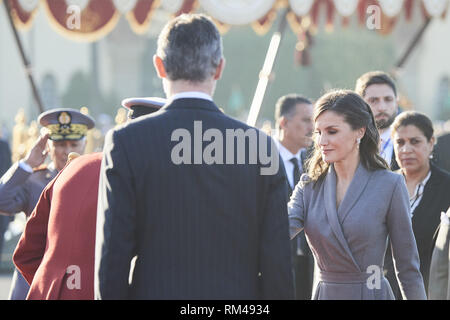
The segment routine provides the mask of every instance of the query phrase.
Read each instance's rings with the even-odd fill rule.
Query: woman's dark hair
[[[398,115],[391,126],[391,135],[394,135],[397,131],[399,127],[410,125],[414,125],[416,127],[422,132],[429,142],[434,135],[434,131],[432,121],[424,114],[419,112],[413,111],[405,111]]]
[[[361,139],[359,149],[361,162],[367,170],[387,169],[389,168],[384,159],[380,156],[378,147],[380,138],[370,106],[357,94],[350,90],[335,90],[324,95],[315,103],[313,119],[315,123],[320,115],[326,111],[332,111],[339,115],[343,116],[345,122],[349,124],[353,131],[365,127],[366,129],[364,137]],[[313,181],[317,181],[323,178],[328,170],[329,164],[323,161],[319,145],[315,142],[313,155],[309,160],[307,165],[309,178]]]

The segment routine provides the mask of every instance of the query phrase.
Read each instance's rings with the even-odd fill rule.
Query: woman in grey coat
[[[317,101],[314,112],[315,132],[315,149],[308,165],[308,174],[303,175],[295,189],[288,205],[291,239],[304,229],[309,244],[316,260],[319,269],[312,299],[395,299],[390,286],[383,274],[383,262],[389,236],[391,241],[397,276],[402,294],[405,299],[426,299],[416,244],[411,226],[409,198],[403,177],[388,170],[388,166],[378,154],[379,136],[370,107],[355,92],[342,90],[326,94]]]

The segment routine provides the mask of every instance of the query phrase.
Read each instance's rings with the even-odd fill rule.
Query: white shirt
[[[384,132],[384,133],[380,135],[381,141],[380,150],[380,154],[386,161],[388,165],[390,165],[392,160],[393,152],[394,154],[393,142],[391,138],[391,130],[389,127],[389,129]]]
[[[181,92],[173,95],[168,99],[172,101],[177,99],[186,98],[192,98],[203,99],[211,101],[213,101],[211,96],[207,94],[202,92],[191,91],[187,92]]]
[[[300,155],[303,149],[300,149],[295,155],[291,153],[288,149],[284,147],[278,139],[274,138],[275,145],[276,145],[279,151],[279,153],[283,161],[288,181],[292,189],[294,189],[294,175],[293,177],[294,164],[290,161],[294,156],[297,160],[299,165],[300,171],[301,173],[303,170]]]
[[[412,216],[415,209],[419,204],[423,196],[424,189],[426,184],[430,178],[431,176],[431,170],[430,170],[425,178],[416,186],[413,196],[410,197],[409,202],[410,200],[411,212],[411,216]]]
[[[449,215],[444,212],[441,212],[441,224],[446,225],[450,225],[450,219]],[[450,215],[450,212],[449,213]]]

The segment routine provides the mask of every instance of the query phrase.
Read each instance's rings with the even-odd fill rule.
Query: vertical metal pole
[[[34,98],[41,114],[44,110],[41,99],[33,78],[31,66],[25,54],[23,46],[12,18],[10,9],[9,0],[4,0],[3,2],[5,6],[6,11],[17,45],[22,58],[23,63],[25,71],[28,77],[33,93]]]
[[[280,19],[278,31],[273,34],[271,40],[266,56],[264,64],[262,69],[259,75],[259,80],[249,112],[247,122],[247,124],[251,126],[255,126],[264,97],[272,70],[278,51],[281,41],[286,25],[286,16],[290,8],[284,9],[284,11]]]
[[[401,58],[394,67],[398,69],[400,68],[404,65],[406,61],[417,45],[419,41],[422,37],[425,31],[428,27],[431,21],[431,18],[427,18],[426,20],[413,39],[409,45],[407,49]]]

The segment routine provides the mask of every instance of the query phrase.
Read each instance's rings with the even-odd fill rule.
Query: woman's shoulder
[[[393,171],[386,169],[378,169],[373,172],[374,177],[377,179],[381,179],[387,183],[394,183],[394,184],[401,180],[403,178],[402,174],[399,170],[397,171]]]
[[[325,179],[325,176],[319,177],[318,179],[314,179],[310,177],[307,173],[305,173],[301,175],[299,183],[300,188],[305,192],[307,190],[319,190],[321,186]]]

